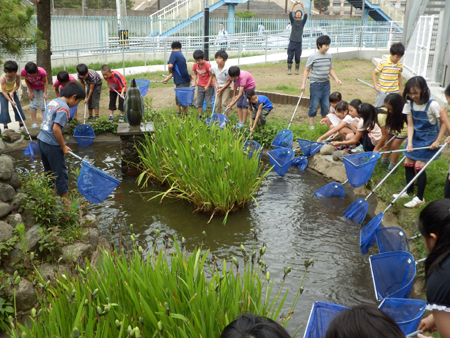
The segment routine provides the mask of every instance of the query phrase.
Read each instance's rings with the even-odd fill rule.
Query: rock
[[[85,258],[90,258],[92,253],[92,247],[90,244],[80,243],[76,243],[68,245],[62,248],[62,256],[64,261],[67,262],[71,262],[76,263],[84,266]]]
[[[5,154],[2,154],[0,157],[0,164],[2,164],[6,165],[9,169],[13,171],[14,169],[14,159],[12,157]]]
[[[95,251],[97,248],[99,240],[100,234],[99,230],[96,228],[87,228],[83,230],[83,236],[87,239],[88,239],[92,247],[92,251]]]
[[[320,150],[320,154],[323,155],[334,155],[332,154],[336,151],[335,150],[334,146],[327,144],[324,144]]]
[[[14,274],[14,273],[18,268],[18,263],[20,264],[23,260],[23,256],[22,252],[19,249],[15,248],[9,252],[8,257],[9,262],[8,263],[4,265],[4,270],[8,273],[12,275]]]
[[[27,251],[33,251],[37,249],[39,245],[39,242],[43,236],[43,232],[41,231],[41,227],[37,225],[35,225],[29,229],[26,234],[27,245],[28,245]]]
[[[100,235],[97,249],[93,254],[90,261],[91,261],[92,266],[98,266],[99,261],[103,258],[103,254],[102,250],[109,252],[111,251],[111,246],[109,242],[103,237],[102,238]]]
[[[3,177],[4,184],[5,183],[10,185],[16,190],[20,188],[21,184],[20,178],[18,174],[14,172],[13,171],[10,178],[5,180]]]
[[[333,152],[333,153],[332,157],[334,161],[338,161],[342,160],[342,157],[348,154],[346,151],[342,150],[338,151]]]
[[[18,225],[23,223],[23,221],[22,217],[20,213],[16,213],[18,214],[14,214],[8,215],[6,219],[9,224],[14,228]]]
[[[55,265],[48,263],[44,263],[38,270],[41,277],[46,281],[50,281],[50,284],[55,287],[57,284],[55,279],[55,275],[56,277],[60,274],[64,274],[68,273],[69,269],[69,267],[64,265]]]
[[[0,218],[4,217],[10,213],[11,212],[11,208],[10,204],[4,203],[5,202],[0,202]]]
[[[99,222],[96,216],[94,215],[87,215],[83,218],[85,219],[81,222],[83,222],[83,226],[87,226],[95,228],[99,227],[98,226]]]
[[[36,139],[40,132],[40,128],[38,127],[34,127],[36,128],[28,128],[28,130],[32,138],[32,139]]]
[[[27,199],[27,195],[22,193],[17,193],[11,202],[10,201],[11,207],[11,212],[23,212],[23,208]]]
[[[11,178],[13,171],[9,168],[3,163],[0,163],[0,179],[5,180],[9,180]]]
[[[2,139],[0,139],[0,154],[2,154],[5,150],[6,146]]]
[[[13,237],[13,233],[12,231],[13,229],[11,225],[5,222],[1,221],[0,222],[0,242],[4,242],[12,238]]]
[[[23,136],[10,128],[2,133],[2,137],[4,141],[9,143],[13,143],[23,138]]]
[[[4,183],[0,182],[0,200],[4,202],[6,202],[10,201],[14,198],[16,194],[15,190],[11,185]]]
[[[36,293],[33,285],[29,281],[22,277],[18,286],[16,286],[16,296],[15,294],[17,311],[27,311],[36,306],[37,298]]]

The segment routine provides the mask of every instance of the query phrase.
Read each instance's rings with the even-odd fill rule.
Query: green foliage
[[[41,238],[39,241],[39,250],[40,256],[44,259],[49,262],[53,260],[60,252],[60,250],[65,243],[63,239],[59,235],[60,231],[57,227],[53,227],[45,230],[41,229]]]
[[[88,9],[116,9],[116,0],[86,0],[86,5]],[[54,4],[55,8],[82,8],[82,0],[54,0]],[[126,9],[131,9],[134,5],[135,0],[126,0]]]
[[[14,308],[12,307],[12,303],[5,300],[4,298],[0,297],[0,331],[4,331],[8,329],[8,324],[7,326],[8,321],[8,317],[14,314]]]
[[[239,11],[235,12],[235,16],[239,18],[245,18],[243,19],[253,18],[256,14],[253,12],[248,10],[244,11],[245,12]]]
[[[242,136],[236,136],[231,127],[222,130],[216,125],[208,126],[203,122],[194,117],[188,117],[181,119],[170,117],[156,128],[156,132],[150,136],[146,135],[145,141],[141,147],[137,147],[141,162],[142,173],[138,179],[138,185],[146,187],[150,181],[171,186],[168,190],[154,197],[175,197],[187,200],[195,205],[196,210],[212,214],[225,214],[224,224],[230,211],[244,208],[253,197],[267,173],[261,174],[263,167],[257,155],[249,159],[243,151],[243,141]]]
[[[153,60],[148,62],[140,61],[125,61],[125,66],[126,68],[130,67],[134,67],[148,65],[159,65],[164,64],[164,60]],[[105,63],[89,63],[88,68],[97,71],[101,71],[101,66]],[[111,62],[107,64],[113,69],[123,69],[123,62]],[[76,74],[77,72],[76,68],[76,64],[72,65],[66,65],[65,70],[70,74]],[[56,76],[59,71],[64,70],[64,66],[58,66],[56,67],[52,67],[52,76]],[[132,76],[135,77],[137,76]]]
[[[97,135],[108,132],[115,133],[117,132],[118,121],[119,117],[117,114],[114,118],[114,121],[109,121],[108,117],[99,117],[99,119],[91,121],[85,123],[89,125],[93,128],[95,135]],[[80,124],[83,124],[83,120],[73,119],[68,123],[68,128],[64,128],[64,134],[73,135],[77,126]]]

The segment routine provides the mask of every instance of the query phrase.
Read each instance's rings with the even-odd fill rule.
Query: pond
[[[122,180],[120,168],[120,145],[116,142],[101,142],[90,147],[78,148],[76,144],[69,144],[73,151],[94,165],[123,182],[102,204],[88,206],[88,210],[100,218],[100,231],[104,237],[109,238],[111,226],[117,238],[120,232],[119,224],[123,225],[124,235],[129,235],[128,225],[133,224],[137,239],[143,248],[151,246],[155,229],[160,229],[162,234],[174,235],[178,239],[185,237],[188,250],[201,244],[203,230],[207,234],[203,245],[220,259],[235,256],[242,261],[241,243],[249,250],[253,247],[253,234],[250,229],[255,229],[258,235],[258,248],[265,242],[267,249],[264,260],[276,285],[280,285],[284,269],[291,265],[292,271],[284,283],[290,290],[286,305],[290,305],[304,270],[303,261],[314,258],[314,266],[309,268],[304,285],[305,291],[301,297],[288,329],[291,334],[299,324],[306,325],[313,301],[326,301],[349,306],[364,303],[375,303],[368,256],[363,256],[359,249],[360,226],[344,218],[341,212],[354,200],[349,197],[342,199],[318,199],[313,192],[329,182],[308,169],[303,173],[293,166],[283,178],[271,171],[256,198],[259,205],[252,204],[244,210],[231,214],[224,227],[222,217],[217,217],[207,224],[209,218],[206,214],[194,213],[192,205],[186,202],[172,199],[146,201],[153,195],[140,193],[134,178],[126,178]],[[24,173],[30,170],[42,171],[41,161],[31,161],[19,151],[7,153],[15,158],[19,172]],[[79,161],[68,155],[68,169],[79,166]],[[158,190],[156,186],[148,190]]]

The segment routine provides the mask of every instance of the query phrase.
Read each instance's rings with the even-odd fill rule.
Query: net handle
[[[408,337],[413,337],[417,336],[417,335],[422,333],[422,330],[418,330],[416,331],[411,333],[405,336]]]
[[[84,160],[82,158],[71,151],[69,151],[69,154],[73,156],[82,162]]]
[[[374,86],[362,80],[357,78],[356,80],[372,88],[374,88]]]
[[[13,105],[12,105],[14,109],[15,109],[21,120],[23,125],[24,126],[27,133],[30,139],[31,142],[32,140],[32,138],[25,123],[24,122],[24,121],[21,114],[20,113],[17,106]],[[14,98],[11,98],[12,102],[14,102],[15,104]]]
[[[405,149],[398,149],[400,150],[396,150],[381,152],[378,153],[380,154],[389,154],[394,153],[408,151]],[[427,147],[423,147],[413,148],[412,151],[419,150],[430,149],[430,146],[425,146]]]
[[[293,119],[295,115],[300,102],[303,96],[304,92],[302,92],[300,96],[296,106],[293,114],[288,125],[287,129],[289,130],[290,126],[292,123]],[[309,77],[308,77],[305,84],[305,89],[308,82],[309,78]]]

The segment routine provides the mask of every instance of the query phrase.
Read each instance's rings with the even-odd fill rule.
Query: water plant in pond
[[[141,159],[140,167],[142,171],[137,183],[141,186],[147,186],[150,181],[171,186],[168,190],[154,197],[175,197],[185,199],[194,204],[197,210],[211,214],[211,218],[216,214],[225,214],[224,224],[230,211],[244,208],[254,196],[267,172],[263,172],[264,166],[257,155],[249,159],[247,154],[242,151],[244,141],[242,135],[237,134],[230,128],[221,129],[216,125],[208,126],[194,118],[177,119],[171,116],[157,127],[155,134],[146,137],[144,142],[137,148]]]

